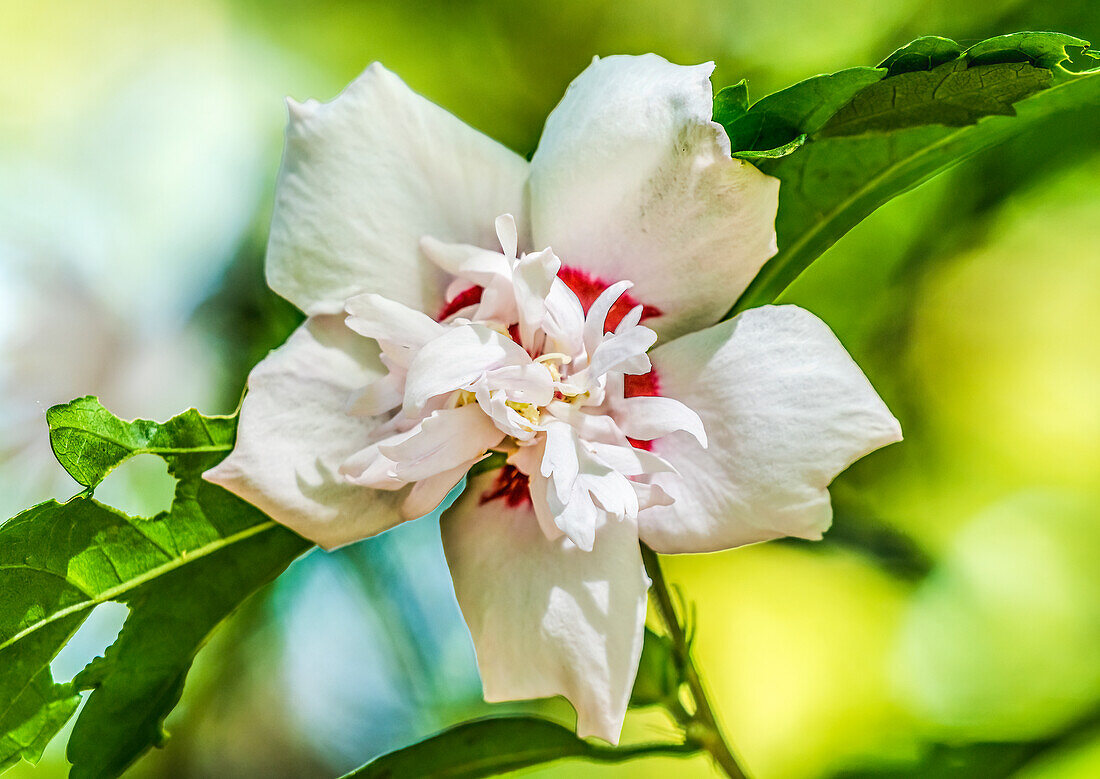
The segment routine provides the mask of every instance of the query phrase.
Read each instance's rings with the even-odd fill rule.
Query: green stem
[[[659,614],[673,644],[674,658],[679,668],[682,680],[688,685],[695,705],[695,710],[687,724],[689,739],[694,737],[707,751],[730,779],[747,779],[747,774],[741,767],[724,737],[708,697],[700,674],[693,661],[686,637],[675,608],[656,553],[643,543],[641,549],[646,571],[652,582],[651,592]]]

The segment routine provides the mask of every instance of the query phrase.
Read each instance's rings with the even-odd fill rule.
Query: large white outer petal
[[[651,353],[663,394],[678,399],[699,414],[709,438],[708,450],[682,431],[654,441],[654,450],[678,469],[679,477],[660,473],[652,479],[676,500],[671,506],[651,508],[640,515],[641,538],[658,552],[709,552],[785,536],[819,539],[830,523],[832,514],[827,486],[838,473],[869,452],[902,438],[899,424],[829,328],[811,313],[793,306],[770,306],[749,310],[731,320],[671,342]]]
[[[204,475],[206,479],[223,486],[303,536],[329,549],[379,533],[403,521],[398,509],[408,491],[382,492],[350,484],[337,471],[346,457],[363,447],[375,421],[347,414],[345,409],[352,392],[383,374],[375,343],[348,330],[340,317],[314,317],[297,329],[285,344],[267,356],[251,372],[239,422],[235,448],[227,458]]]
[[[501,499],[479,505],[480,496],[491,488],[496,474],[485,474],[472,480],[460,500],[444,514],[441,524],[443,543],[459,603],[473,639],[487,702],[565,695],[578,712],[578,736],[596,736],[617,744],[636,673],[642,645],[648,582],[641,559],[634,521],[609,522],[598,530],[593,551],[583,552],[563,537],[548,541],[529,505],[512,509]]]
[[[565,264],[587,270],[610,282],[626,279],[635,283],[632,293],[639,301],[660,307],[665,316],[647,321],[665,340],[715,323],[776,250],[774,225],[779,180],[764,175],[748,163],[731,159],[728,139],[722,127],[712,121],[711,64],[682,68],[652,54],[637,57],[617,56],[597,60],[575,80],[548,119],[531,167],[531,227],[534,247],[550,245]]]
[[[335,313],[356,293],[373,292],[434,316],[442,306],[446,276],[420,253],[419,242],[422,236],[492,247],[496,245],[494,219],[505,211],[516,215],[521,226],[528,165],[522,158],[461,122],[446,111],[412,92],[398,77],[375,63],[330,103],[290,103],[290,120],[271,227],[266,266],[268,285],[308,314]]]

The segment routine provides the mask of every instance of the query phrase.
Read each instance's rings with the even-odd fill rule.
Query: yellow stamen
[[[519,403],[512,401],[507,401],[505,405],[514,410],[523,418],[533,424],[539,424],[540,414],[539,410],[534,404],[526,403]]]
[[[563,353],[546,353],[535,358],[535,362],[545,363],[553,361],[559,362],[563,365],[571,364],[572,358],[570,355]]]

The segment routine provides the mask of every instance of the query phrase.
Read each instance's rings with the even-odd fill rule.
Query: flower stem
[[[645,569],[652,582],[651,592],[661,619],[665,626],[673,646],[674,658],[683,681],[689,688],[696,708],[687,724],[689,738],[694,738],[711,756],[730,779],[747,779],[747,774],[741,767],[724,737],[708,697],[700,674],[694,663],[684,629],[677,614],[668,586],[660,566],[658,555],[643,543],[641,549]]]

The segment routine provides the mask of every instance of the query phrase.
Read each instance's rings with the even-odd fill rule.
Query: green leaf
[[[970,156],[1063,113],[1100,103],[1100,69],[1073,74],[1058,66],[1052,71],[1025,63],[976,65],[969,70],[998,75],[989,95],[979,92],[973,102],[997,110],[961,127],[935,123],[947,119],[946,108],[930,109],[926,92],[906,90],[890,110],[873,119],[859,107],[873,101],[880,105],[882,91],[900,83],[913,83],[961,67],[961,60],[925,72],[907,71],[865,87],[809,136],[803,147],[783,158],[757,161],[761,170],[782,180],[776,227],[779,252],[764,267],[728,315],[775,300],[798,275],[851,228],[887,201]],[[1010,83],[1025,84],[1032,94],[1013,101],[1013,88],[1005,84],[1005,67],[1020,69]],[[1062,35],[1035,33],[1029,40],[1030,51],[1039,52],[1041,39],[1033,36],[1049,36],[1049,48],[1067,44]],[[920,111],[910,111],[901,97],[912,97],[928,111],[928,123],[920,123]],[[1006,114],[1010,107],[1016,116]]]
[[[902,73],[931,70],[938,66],[959,58],[963,52],[962,47],[953,40],[937,36],[926,36],[917,39],[896,51],[884,60],[878,67],[887,69],[887,76],[894,76]]]
[[[819,138],[896,130],[916,126],[938,124],[949,126],[964,126],[976,123],[981,117],[992,115],[1015,116],[1014,103],[1051,85],[1054,76],[1051,71],[1024,63],[1011,63],[971,66],[962,58],[927,71],[908,72],[877,82],[860,91],[853,99],[834,114],[818,133]]]
[[[1040,68],[1051,69],[1069,59],[1067,47],[1084,50],[1090,45],[1087,41],[1064,34],[1052,32],[1018,32],[989,39],[970,47],[966,52],[967,59],[973,65],[978,65],[991,63],[1024,62]]]
[[[814,133],[842,106],[846,103],[862,88],[881,79],[885,71],[872,68],[854,68],[829,75],[817,76],[759,100],[746,110],[739,108],[739,102],[743,107],[744,82],[721,90],[716,97],[714,119],[726,129],[734,156],[741,156],[742,152],[777,150],[798,140],[799,135]]]
[[[579,739],[568,729],[549,721],[533,717],[500,717],[468,722],[437,734],[416,744],[380,757],[348,775],[357,779],[396,779],[404,777],[434,777],[438,779],[470,779],[494,775],[564,758],[576,757],[602,763],[618,763],[645,756],[694,754],[698,749],[694,744],[648,744],[617,747],[598,745]]]
[[[70,715],[76,689],[93,689],[70,736],[68,751],[73,777],[117,776],[148,748],[164,741],[163,720],[177,702],[194,656],[217,626],[252,593],[277,575],[310,544],[226,491],[201,479],[202,472],[218,462],[232,446],[235,426],[231,417],[207,418],[192,409],[162,424],[141,419],[130,423],[116,418],[91,397],[49,410],[52,440],[60,461],[81,482],[92,488],[115,466],[137,453],[151,453],[162,457],[178,481],[172,507],[151,519],[131,517],[82,494],[64,504],[49,500],[0,525],[0,708],[1,738],[30,742],[18,755],[32,759]],[[95,606],[108,601],[125,603],[131,612],[116,642],[69,685],[48,686],[48,665]],[[14,728],[4,712],[37,709]],[[42,691],[38,706],[23,706],[29,689]],[[25,736],[33,721],[43,723],[32,741]]]
[[[502,468],[507,464],[507,455],[502,452],[498,452],[494,451],[484,458],[475,463],[470,469],[466,478],[472,478],[477,475]]]
[[[720,90],[714,97],[713,113],[715,117],[722,117],[722,122],[731,122],[747,112],[749,105],[746,79],[734,84]]]
[[[677,675],[672,642],[668,637],[660,635],[646,628],[638,672],[630,699],[630,706],[635,707],[669,704],[678,700],[680,682]]]
[[[774,148],[762,150],[747,150],[731,153],[733,157],[750,161],[760,159],[773,159],[789,155],[802,146],[808,137],[805,133],[801,133],[790,142]]]
[[[832,775],[831,779],[910,779],[915,776],[924,779],[1009,779],[1020,776],[1020,769],[1027,765],[1030,759],[1046,745],[1041,742],[1003,742],[999,743],[975,743],[951,745],[935,744],[916,762],[895,766],[890,764],[857,768],[844,769]]]
[[[22,759],[32,763],[37,763],[49,741],[69,719],[81,700],[71,684],[55,684],[48,666],[41,668],[23,685],[21,674],[4,672],[0,684],[15,685],[15,689],[0,689],[0,694],[5,703],[0,715],[0,772]],[[0,662],[7,661],[0,654]]]
[[[208,467],[207,463],[215,463],[231,450],[235,434],[236,418],[224,416],[206,417],[191,409],[163,423],[146,420],[123,421],[104,408],[95,397],[88,396],[48,409],[46,416],[52,449],[59,462],[77,482],[87,487],[93,487],[101,482],[109,472],[129,458],[141,454],[159,455],[168,462],[170,472],[177,476],[185,475],[171,469],[189,465]],[[195,458],[202,454],[213,454],[214,458]]]

